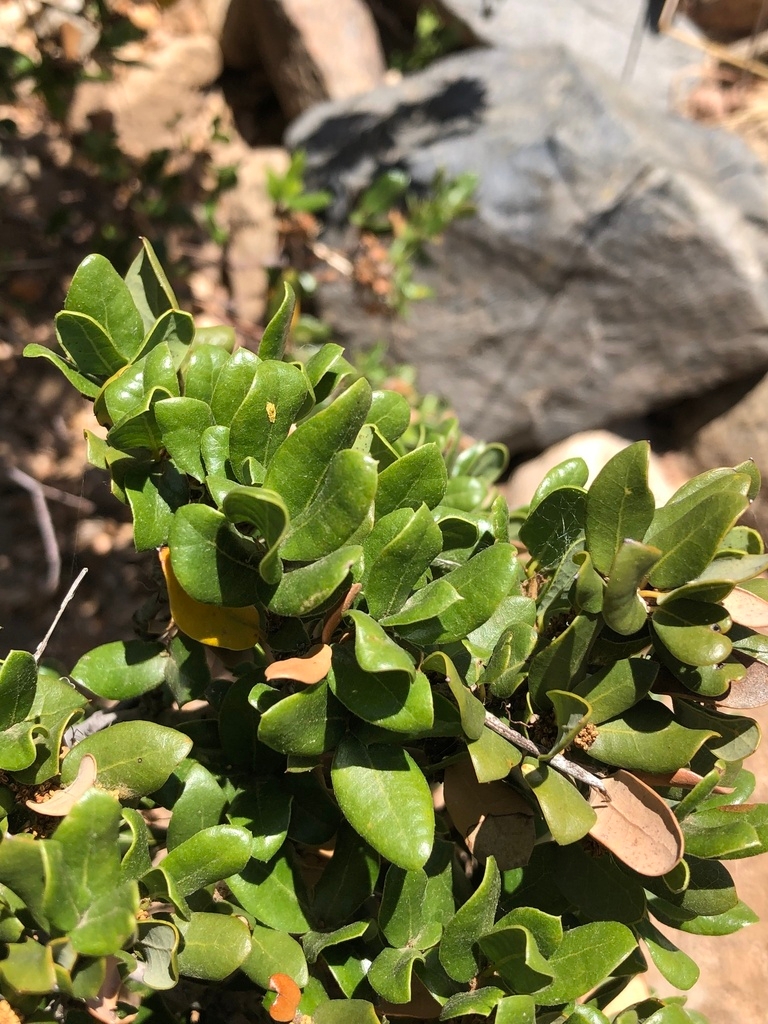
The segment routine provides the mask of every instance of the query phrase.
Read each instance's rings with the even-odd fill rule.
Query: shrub
[[[611,460],[588,489],[584,461],[572,458],[548,473],[527,509],[512,516],[493,484],[506,465],[502,447],[463,441],[456,420],[355,379],[338,345],[324,344],[303,365],[283,357],[293,309],[290,293],[264,332],[258,354],[234,348],[231,330],[200,328],[180,309],[147,243],[123,281],[103,257],[91,256],[79,267],[56,325],[61,355],[31,345],[27,354],[49,358],[93,404],[107,437],[88,436],[90,459],[109,474],[113,493],[132,508],[138,550],[159,550],[158,590],[137,616],[138,637],[86,651],[66,679],[24,651],[10,652],[0,670],[0,812],[5,830],[0,847],[0,990],[7,1019],[78,1021],[138,1010],[140,1021],[182,1021],[195,1004],[205,1021],[230,1019],[235,998],[252,1019],[371,1024],[387,1015],[600,1024],[606,1004],[652,959],[671,984],[689,989],[699,969],[656,928],[659,922],[689,933],[727,934],[754,920],[722,861],[756,854],[768,847],[768,806],[748,802],[756,780],[742,765],[760,738],[754,721],[730,712],[764,700],[768,639],[748,626],[765,620],[768,559],[758,534],[736,523],[759,488],[751,463],[699,475],[657,510],[647,483],[648,445],[639,441]],[[701,1021],[678,1001],[653,997],[614,1019],[666,1024]]]

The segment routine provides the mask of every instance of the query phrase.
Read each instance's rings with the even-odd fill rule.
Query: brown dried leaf
[[[56,791],[50,799],[41,803],[30,800],[26,800],[26,806],[38,814],[56,817],[64,817],[84,794],[93,787],[97,774],[97,765],[94,757],[86,753],[81,760],[75,780],[67,787]]]
[[[590,802],[597,815],[597,821],[589,833],[592,838],[605,847],[626,865],[641,874],[649,876],[661,876],[672,870],[681,860],[684,850],[684,840],[680,826],[667,804],[656,792],[634,775],[624,770],[619,770],[611,777],[603,780],[610,802],[597,790],[590,791]]]
[[[743,678],[731,681],[729,689],[725,696],[716,699],[719,706],[735,709],[747,709],[768,705],[768,666],[756,661],[751,661]]]
[[[277,993],[277,997],[269,1010],[269,1014],[272,1019],[279,1022],[292,1022],[296,1015],[301,997],[301,990],[293,979],[285,974],[278,973],[271,976],[269,980],[269,988]]]
[[[105,978],[98,995],[93,999],[87,1000],[86,1006],[88,1014],[103,1024],[131,1024],[135,1019],[138,1013],[138,993],[129,993],[123,989],[118,967],[118,960],[113,956],[107,956],[106,961],[106,967]],[[125,1016],[118,1016],[117,1009],[119,1002],[128,1003],[136,1006],[136,1013]]]
[[[444,796],[446,807],[455,827],[464,838],[469,850],[481,863],[493,854],[501,871],[508,870],[528,864],[535,840],[535,829],[532,808],[521,795],[502,781],[479,784],[468,755],[467,758],[447,768],[444,780]]]
[[[632,775],[651,786],[675,786],[692,789],[704,778],[700,775],[687,768],[681,768],[674,772],[662,773],[654,773],[635,770]],[[731,787],[715,786],[713,792],[717,794],[729,794],[734,791]]]
[[[768,635],[768,602],[747,590],[738,587],[733,590],[731,594],[721,602],[730,615],[734,622],[752,629],[756,632]]]
[[[321,637],[323,644],[328,644],[333,634],[340,623],[343,615],[351,606],[354,600],[360,592],[362,588],[361,583],[354,583],[338,606],[330,612],[324,624]]]
[[[313,648],[307,656],[290,658],[274,662],[265,668],[265,677],[267,681],[287,679],[307,684],[316,684],[325,678],[330,670],[332,649],[329,645],[323,644]]]

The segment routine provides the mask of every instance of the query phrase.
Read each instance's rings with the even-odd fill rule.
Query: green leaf
[[[216,779],[208,770],[198,763],[193,763],[185,779],[183,793],[174,804],[171,820],[168,826],[166,841],[167,848],[170,852],[205,829],[218,825],[226,802],[226,798]],[[171,872],[179,883],[178,873]]]
[[[741,761],[752,755],[760,744],[761,734],[758,724],[750,718],[731,714],[725,714],[698,704],[683,699],[673,701],[673,706],[677,720],[686,727],[712,730],[720,735],[709,740],[707,745],[715,757],[728,762]]]
[[[180,633],[171,639],[168,649],[169,656],[166,662],[165,682],[177,702],[181,706],[201,697],[212,679],[208,666],[205,646],[200,643]]]
[[[589,469],[585,461],[580,457],[573,457],[567,459],[550,469],[537,487],[529,504],[529,512],[533,511],[542,500],[555,490],[564,487],[585,488],[589,475]]]
[[[0,977],[4,982],[3,988],[24,995],[48,994],[56,990],[57,982],[51,948],[27,937],[23,942],[9,944],[6,957],[0,964]]]
[[[248,487],[236,485],[230,489],[223,501],[223,513],[233,524],[248,523],[256,528],[258,536],[264,540],[267,550],[259,565],[260,576],[268,583],[278,584],[282,576],[282,563],[278,555],[278,549],[285,535],[288,525],[288,512],[282,499],[278,494],[263,487]]]
[[[571,744],[574,739],[592,717],[592,710],[590,704],[577,694],[568,691],[558,690],[549,690],[548,695],[554,710],[557,729],[557,735],[552,745],[541,760],[547,761]]]
[[[440,1020],[448,1020],[463,1016],[481,1015],[486,1018],[499,1005],[504,995],[504,990],[494,986],[484,986],[470,991],[456,993],[447,1000],[440,1014]],[[514,1024],[528,1024],[528,1020],[524,1018],[519,1021],[515,1017]],[[531,1018],[531,1024],[535,1024],[535,1018]],[[521,996],[511,998],[530,998]]]
[[[622,869],[610,855],[603,852],[594,853],[582,844],[575,843],[558,849],[556,863],[557,867],[556,884],[570,904],[578,908],[583,918],[589,920],[617,921],[633,926],[645,919],[646,902],[642,884],[637,875]]]
[[[424,949],[433,945],[440,939],[441,925],[430,916],[430,908],[426,902],[428,879],[425,870],[407,871],[392,865],[387,872],[379,912],[379,927],[391,946]]]
[[[158,348],[166,349],[171,353],[172,365],[175,371],[182,362],[187,354],[195,334],[195,326],[194,321],[190,314],[174,308],[165,311],[150,325],[141,348],[138,358],[148,357]]]
[[[732,934],[747,926],[758,923],[760,919],[754,911],[740,900],[735,907],[719,915],[713,916],[699,916],[694,919],[680,922],[673,926],[686,933],[698,935],[715,936]]]
[[[312,907],[314,916],[320,921],[323,927],[334,927],[344,922],[373,894],[379,872],[379,856],[347,823],[342,823],[337,835],[332,858],[325,868],[315,887]]]
[[[443,457],[435,443],[426,443],[399,459],[380,474],[376,499],[376,515],[378,519],[398,509],[407,507],[416,510],[423,504],[431,509],[438,505],[445,494],[447,483],[447,473]]]
[[[72,678],[98,696],[116,700],[125,700],[137,697],[154,689],[164,681],[167,656],[164,646],[160,643],[133,640],[112,642],[93,649],[83,656],[71,671]]]
[[[311,356],[304,368],[314,392],[316,403],[324,402],[346,376],[353,372],[352,366],[343,356],[344,350],[342,346],[330,343],[326,343]]]
[[[370,614],[377,620],[400,610],[406,600],[441,549],[442,543],[441,532],[425,504],[415,510],[399,509],[380,519],[363,544],[364,566],[361,583]]]
[[[203,505],[186,505],[175,513],[169,536],[172,566],[179,583],[186,593],[198,602],[234,607],[241,607],[254,604],[257,598],[257,586],[260,579],[258,550],[253,542],[242,537],[220,512]]]
[[[610,571],[610,576],[603,596],[603,615],[608,626],[622,636],[632,635],[643,627],[648,615],[648,608],[638,593],[638,589],[662,554],[658,549],[644,545],[632,540],[627,540],[619,547]]]
[[[411,998],[411,984],[414,962],[418,960],[423,961],[423,954],[415,949],[400,949],[384,948],[370,966],[368,977],[369,982],[376,992],[389,1002],[400,1004],[409,1002]]]
[[[229,359],[229,353],[224,349],[216,345],[195,343],[185,363],[183,371],[183,392],[185,397],[203,402],[210,408],[214,391],[218,377],[224,365]]]
[[[406,398],[397,392],[385,390],[381,391],[376,390],[372,395],[372,402],[366,422],[375,425],[386,441],[393,443],[398,440],[409,426],[411,414],[411,408]]]
[[[768,556],[761,554],[748,554],[741,557],[718,557],[701,572],[697,578],[674,590],[664,594],[658,598],[658,604],[662,606],[669,602],[684,598],[708,602],[717,603],[725,599],[738,584],[751,580],[768,569]],[[744,527],[735,527],[736,530],[748,529]]]
[[[65,310],[88,315],[102,326],[125,361],[133,359],[141,346],[144,330],[141,316],[134,302],[129,289],[106,258],[97,254],[91,254],[84,259],[78,267],[73,277],[65,299]]]
[[[601,616],[578,615],[561,634],[535,655],[530,663],[528,680],[531,699],[536,707],[545,708],[551,704],[547,695],[549,690],[562,689],[566,686],[574,687],[583,671],[588,659],[589,653],[603,625]]]
[[[280,753],[301,756],[316,756],[334,748],[346,729],[347,717],[346,712],[330,690],[326,680],[315,685],[307,687],[276,702],[262,714],[258,728],[259,741]]]
[[[253,785],[237,794],[231,803],[226,816],[230,823],[248,831],[251,836],[251,855],[254,859],[265,862],[272,859],[282,846],[287,836],[291,813],[291,796],[284,788],[272,780]]]
[[[747,496],[751,481],[746,475],[733,473],[716,478],[708,486],[676,500],[675,495],[667,505],[657,511],[644,540],[645,544],[658,548],[664,553],[650,573],[650,580],[654,587],[669,589],[679,587],[700,575],[711,561],[725,536],[748,504]]]
[[[26,651],[11,651],[0,666],[0,729],[4,730],[24,721],[34,702],[38,675],[37,665],[33,656]]]
[[[168,398],[156,404],[154,411],[164,447],[178,468],[201,483],[205,476],[205,469],[202,462],[200,445],[203,432],[213,424],[212,413],[207,403],[193,398]]]
[[[155,991],[171,990],[178,982],[178,957],[179,931],[171,922],[151,920],[138,922],[138,948],[142,955],[144,966],[142,982]]]
[[[251,835],[243,829],[228,825],[215,825],[203,829],[170,850],[162,863],[163,870],[173,878],[181,895],[188,896],[207,885],[217,882],[241,871],[250,859]]]
[[[605,465],[589,488],[586,509],[586,532],[587,548],[596,569],[604,575],[611,575],[615,557],[627,540],[641,541],[653,520],[655,508],[654,497],[648,486],[648,469],[650,449],[648,441],[638,441],[617,454]]]
[[[515,995],[505,997],[498,1002],[496,1009],[495,1024],[536,1024],[535,1000],[530,995]],[[576,1024],[583,1019],[583,1024],[608,1024],[607,1018],[602,1022],[597,1018],[578,1017],[578,1021],[574,1014],[565,1024]],[[588,1008],[582,1008],[585,1012]]]
[[[728,614],[720,605],[688,600],[681,600],[665,604],[654,611],[652,618],[654,633],[675,658],[684,663],[695,666],[717,665],[731,655],[732,643],[724,634],[730,628],[731,620]]]
[[[590,555],[586,552],[580,552],[573,558],[580,566],[574,586],[574,602],[577,610],[593,614],[601,612],[603,605],[605,586],[603,579],[595,569],[592,564]]]
[[[210,404],[216,423],[229,427],[232,420],[253,384],[257,368],[260,364],[258,357],[247,349],[239,348],[221,368]]]
[[[493,925],[501,888],[501,877],[492,855],[486,861],[483,878],[476,890],[462,906],[445,928],[439,950],[439,960],[449,977],[458,982],[469,982],[477,973],[481,965],[477,942]]]
[[[452,661],[442,651],[437,651],[427,657],[421,666],[425,672],[433,672],[439,674],[448,685],[459,709],[463,732],[470,741],[478,740],[483,734],[485,725],[485,711],[484,707],[477,697],[473,694],[459,675]]]
[[[117,722],[107,730],[95,733],[82,740],[67,754],[62,763],[61,780],[64,787],[74,781],[83,755],[90,754],[95,758],[98,770],[97,785],[116,794],[120,799],[132,799],[147,795],[160,788],[190,751],[193,741],[176,730],[147,721]]]
[[[258,353],[261,360],[282,360],[287,339],[289,335],[296,305],[296,297],[291,286],[283,280],[284,295],[279,307],[266,326],[260,342]]]
[[[99,384],[94,382],[79,372],[57,354],[39,344],[33,343],[25,346],[23,353],[24,358],[44,358],[53,364],[80,393],[89,398],[95,399],[101,389]]]
[[[107,441],[111,447],[120,451],[148,450],[155,459],[159,458],[162,447],[162,441],[155,417],[154,406],[161,400],[172,397],[166,389],[157,387],[147,393],[138,407],[132,412],[124,417],[109,430]]]
[[[302,942],[308,963],[312,964],[317,961],[322,951],[334,945],[341,944],[362,937],[370,928],[371,922],[363,920],[351,923],[332,932],[307,931],[302,938]]]
[[[122,858],[120,866],[121,877],[126,880],[139,879],[146,873],[151,870],[151,863],[149,854],[150,834],[144,819],[140,813],[133,808],[122,807],[122,815],[129,828],[131,839],[129,846]]]
[[[480,946],[495,971],[508,986],[521,993],[533,992],[549,984],[555,975],[539,949],[535,938],[528,929],[520,925],[506,925],[504,919],[480,938]]]
[[[579,791],[560,773],[527,757],[523,763],[522,770],[526,781],[533,791],[545,820],[555,842],[561,845],[572,843],[585,836],[597,821],[596,813]]]
[[[151,550],[167,543],[174,512],[189,501],[189,487],[186,479],[169,461],[143,466],[136,465],[126,471],[123,482],[126,496],[131,508],[134,522],[134,540],[137,551]]]
[[[104,378],[110,377],[128,362],[118,349],[103,327],[91,317],[85,314],[67,311],[61,311],[55,317],[56,337],[61,347],[83,375]]]
[[[703,858],[734,859],[755,855],[768,847],[768,812],[763,804],[742,804],[735,806],[726,806],[714,809],[701,809],[686,817],[682,822],[687,854]]]
[[[617,922],[595,922],[566,931],[561,944],[549,960],[549,967],[554,971],[555,977],[551,984],[536,993],[537,1004],[550,1005],[562,1003],[579,997],[589,991],[611,974],[636,946],[636,940],[629,928]]]
[[[332,457],[323,483],[309,506],[292,521],[282,544],[280,554],[286,560],[311,561],[330,554],[359,536],[360,530],[370,515],[377,486],[377,467],[373,460],[357,451],[349,449],[338,453]]]
[[[630,658],[617,661],[604,667],[597,672],[585,678],[575,687],[574,692],[587,700],[591,708],[590,720],[593,724],[598,725],[627,711],[642,700],[649,693],[658,673],[658,666],[655,662],[642,658]]]
[[[241,918],[217,913],[193,913],[189,922],[175,921],[183,940],[183,945],[178,957],[178,966],[181,974],[195,980],[218,982],[224,980],[242,965],[252,949],[248,926]]]
[[[522,753],[501,737],[487,729],[483,729],[479,739],[468,743],[467,746],[478,783],[486,783],[506,778],[513,767],[517,766],[522,760]]]
[[[142,238],[142,249],[132,263],[125,277],[125,282],[142,318],[145,330],[149,329],[158,317],[167,310],[179,306],[174,293],[151,245],[146,238]]]
[[[323,1003],[316,1008],[313,1015],[313,1024],[381,1024],[372,1004],[363,1000],[349,999],[347,1000],[333,1000]]]
[[[206,429],[201,437],[200,445],[202,458],[207,477],[216,476],[226,476],[229,458],[229,438],[230,434],[229,427],[215,425]]]
[[[271,861],[265,864],[252,859],[243,870],[228,879],[227,884],[239,904],[263,924],[276,930],[294,933],[302,933],[310,929],[310,924],[306,914],[307,897],[305,887],[298,869],[285,853],[280,853]]]
[[[351,568],[362,554],[362,547],[351,545],[342,548],[309,565],[284,574],[276,590],[269,603],[269,609],[277,615],[302,617],[323,606],[347,580]]]
[[[519,532],[520,539],[544,570],[552,568],[560,562],[568,549],[582,535],[586,513],[587,494],[583,489],[574,487],[560,487],[544,497],[529,513]]]
[[[256,365],[251,386],[228,425],[230,426],[230,456],[233,468],[238,476],[245,460],[250,457],[267,466],[288,435],[307,397],[307,386],[302,372],[294,365],[270,360]]]
[[[367,748],[354,736],[348,734],[339,743],[334,759],[331,775],[335,795],[342,812],[355,830],[378,852],[393,863],[407,870],[415,870],[423,866],[429,858],[434,836],[434,813],[429,785],[410,755],[402,748],[386,745],[373,745]]]
[[[309,978],[306,959],[300,944],[290,936],[282,932],[254,925],[251,931],[251,951],[240,967],[244,974],[254,983],[265,990],[269,988],[270,977],[275,973],[287,974],[301,989],[307,985]]]
[[[58,774],[63,734],[74,718],[79,718],[87,702],[67,680],[58,677],[58,673],[42,667],[39,672],[34,700],[26,715],[27,728],[39,729],[41,736],[37,738],[34,759],[24,768],[15,770],[15,780],[22,785],[38,785]],[[3,734],[0,732],[0,750],[3,746]]]
[[[450,643],[462,639],[492,616],[497,607],[508,594],[516,576],[517,562],[512,545],[497,543],[475,555],[465,564],[424,587],[396,614],[381,620],[382,627],[394,626],[399,634],[411,642],[420,645],[432,645]],[[448,599],[452,602],[429,618],[424,618],[424,611],[438,607]],[[449,584],[461,600],[454,600],[445,588]],[[420,617],[415,621],[412,614],[415,609]]]
[[[590,756],[602,762],[627,769],[659,773],[673,772],[689,763],[696,752],[714,733],[710,730],[687,729],[677,723],[672,713],[663,705],[653,700],[643,700],[624,713],[601,724],[597,735],[589,750]]]
[[[512,624],[501,636],[486,666],[481,678],[482,683],[490,688],[492,694],[499,699],[505,699],[511,696],[523,681],[522,671],[535,648],[538,638],[538,633],[534,627],[523,620]]]
[[[305,510],[320,489],[332,458],[339,451],[351,447],[365,419],[371,404],[371,388],[364,379],[360,379],[328,406],[299,425],[296,430],[285,439],[275,454],[268,468],[263,485],[280,493],[292,518]]]
[[[688,990],[697,982],[700,974],[699,967],[688,955],[677,947],[646,918],[637,923],[636,930],[645,943],[653,963],[668,983],[679,989]]]

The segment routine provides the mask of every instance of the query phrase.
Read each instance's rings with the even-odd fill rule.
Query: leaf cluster
[[[131,506],[138,550],[158,550],[157,591],[138,618],[139,636],[86,651],[66,679],[18,650],[0,668],[0,937],[9,950],[0,963],[0,994],[30,1020],[80,1020],[80,1007],[108,1006],[163,1022],[182,1019],[169,991],[189,979],[225,992],[251,990],[265,1019],[337,1024],[383,1020],[386,1015],[596,1024],[610,1020],[603,1009],[651,959],[671,984],[687,990],[697,979],[698,967],[657,928],[660,923],[690,934],[725,935],[754,921],[724,863],[768,848],[768,806],[751,802],[755,779],[742,765],[760,741],[756,723],[738,711],[765,702],[768,641],[750,625],[765,623],[767,554],[757,533],[737,523],[760,485],[753,465],[714,470],[687,483],[660,509],[647,485],[648,445],[639,441],[612,459],[588,488],[584,461],[572,458],[547,474],[527,508],[512,513],[493,485],[506,466],[502,447],[463,440],[456,421],[353,377],[338,345],[326,344],[304,364],[285,356],[294,300],[288,290],[256,353],[236,348],[230,330],[196,327],[177,300],[147,243],[123,280],[102,257],[89,257],[77,271],[56,326],[60,354],[32,345],[26,354],[49,359],[92,402],[105,436],[88,435],[90,458],[109,474],[114,495]],[[650,998],[617,1016],[615,1024],[699,1024],[680,1000]],[[105,730],[96,712],[104,700],[119,702]]]

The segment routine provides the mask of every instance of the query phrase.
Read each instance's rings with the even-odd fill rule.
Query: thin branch
[[[547,752],[533,741],[507,725],[491,713],[486,711],[485,716],[485,726],[520,750],[534,757],[540,757]],[[558,771],[574,780],[585,784],[608,796],[606,788],[602,780],[579,765],[567,759],[561,754],[556,754],[547,763]]]
[[[39,663],[50,639],[62,616],[67,607],[72,600],[78,587],[88,571],[88,568],[83,568],[68,590],[61,603],[54,619],[44,638],[36,649],[34,657],[36,662]]]
[[[42,543],[47,567],[47,573],[42,588],[45,595],[50,596],[57,590],[60,581],[61,565],[61,555],[49,510],[46,503],[42,485],[30,475],[13,466],[6,466],[5,471],[8,478],[14,483],[29,493]]]

